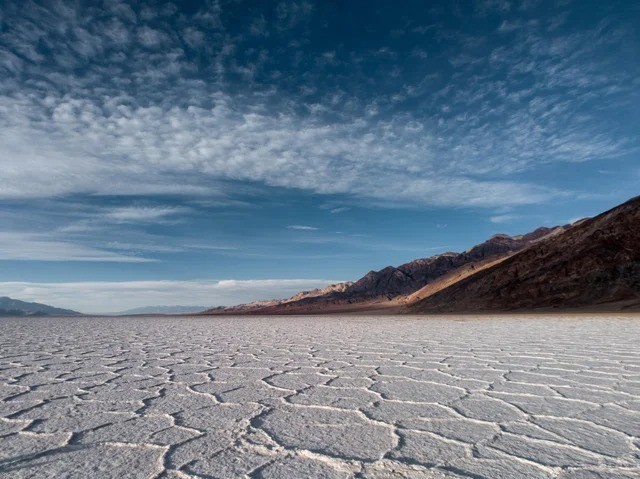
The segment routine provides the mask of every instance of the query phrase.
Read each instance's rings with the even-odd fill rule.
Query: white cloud
[[[66,241],[51,240],[51,235],[17,232],[0,232],[0,260],[12,260],[69,261],[94,262],[150,262],[154,260],[136,256],[129,256]]]
[[[137,33],[138,38],[141,43],[146,47],[155,47],[161,44],[166,40],[166,36],[161,32],[157,30],[144,26],[139,29]]]
[[[352,208],[348,207],[338,207],[330,210],[330,213],[335,214],[336,214],[348,211]]]
[[[294,230],[312,231],[316,231],[319,229],[316,227],[305,225],[290,225],[286,228]]]
[[[145,252],[168,253],[184,252],[185,247],[171,246],[162,244],[144,243],[131,243],[120,241],[109,241],[105,246],[110,249],[117,250],[135,252]]]
[[[104,216],[107,220],[123,223],[153,222],[164,219],[171,216],[185,214],[191,211],[187,208],[183,207],[155,207],[131,206],[129,207],[123,207],[115,208],[105,213]]]
[[[76,310],[87,313],[108,313],[146,306],[180,304],[206,305],[215,306],[237,304],[262,299],[287,298],[300,291],[323,287],[336,281],[313,279],[268,279],[264,280],[235,280],[153,281],[105,282],[36,283],[22,282],[0,282],[0,294],[26,301],[33,301]]]
[[[509,223],[519,219],[521,218],[521,216],[516,214],[502,214],[500,215],[496,215],[492,216],[489,218],[490,222],[497,224]]]
[[[307,189],[322,194],[348,193],[358,197],[446,205],[459,204],[489,206],[510,202],[516,204],[538,202],[556,194],[551,189],[509,181],[472,179],[463,162],[453,175],[449,164],[434,161],[430,150],[437,147],[430,135],[421,132],[417,137],[400,119],[382,124],[363,124],[361,120],[332,125],[315,125],[284,114],[275,119],[265,114],[236,112],[229,107],[233,99],[219,94],[220,103],[212,109],[189,107],[185,109],[173,108],[169,111],[156,107],[123,110],[117,106],[97,106],[91,100],[49,99],[53,106],[47,107],[23,96],[17,104],[14,99],[0,99],[0,112],[7,111],[0,136],[0,157],[6,158],[6,168],[0,170],[0,197],[35,197],[87,192],[102,194],[149,194],[156,193],[201,194],[217,192],[214,179],[256,181],[272,186]],[[43,114],[42,109],[49,110],[51,115],[44,133],[28,117]],[[139,174],[145,174],[145,183],[139,183]]]
[[[234,246],[220,245],[215,244],[195,243],[188,243],[188,242],[181,245],[187,249],[199,250],[220,251],[229,251],[229,252],[238,250],[238,248]]]

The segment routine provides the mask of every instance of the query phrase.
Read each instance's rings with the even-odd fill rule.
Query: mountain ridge
[[[421,313],[432,312],[462,312],[532,310],[543,308],[557,309],[584,308],[604,308],[608,305],[626,309],[640,308],[640,195],[596,216],[579,222],[556,237],[546,238],[497,264],[469,276],[407,306],[407,312]]]
[[[512,236],[505,234],[495,234],[487,240],[460,253],[448,252],[414,260],[395,267],[388,266],[377,271],[370,271],[356,281],[333,284],[324,288],[299,293],[290,298],[279,300],[258,301],[235,306],[213,308],[202,312],[206,314],[304,314],[330,312],[355,309],[359,305],[373,308],[387,310],[391,307],[400,308],[405,302],[401,298],[414,293],[426,285],[459,268],[497,259],[526,247],[545,237],[564,231],[569,226],[557,226],[552,228],[541,227],[529,233]]]
[[[0,298],[0,316],[51,316],[55,315],[59,316],[76,315],[80,315],[83,313],[67,309],[59,308],[40,303],[23,301],[4,296]]]

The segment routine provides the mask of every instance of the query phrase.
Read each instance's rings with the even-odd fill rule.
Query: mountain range
[[[499,234],[462,253],[451,252],[412,261],[397,267],[390,266],[378,271],[371,271],[357,281],[334,284],[322,289],[302,292],[288,299],[256,302],[207,310],[203,314],[307,314],[365,312],[403,313],[468,312],[592,309],[612,310],[640,309],[640,196],[593,218],[584,219],[568,225],[547,228],[543,227],[525,235],[513,236]]]
[[[409,311],[414,312],[527,310],[532,309],[640,309],[640,196],[594,218],[580,222],[554,237],[550,237],[535,243],[501,262],[458,281],[446,288],[420,298],[410,304]]]
[[[71,310],[53,307],[48,305],[32,302],[27,302],[14,299],[7,297],[0,297],[0,316],[41,316],[64,315],[64,316],[77,315],[81,314],[81,313]]]

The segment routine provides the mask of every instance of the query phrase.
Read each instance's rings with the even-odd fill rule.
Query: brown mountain
[[[621,205],[595,217],[581,222],[555,235],[548,236],[503,260],[430,291],[419,292],[407,306],[407,312],[459,312],[529,310],[545,308],[568,309],[601,309],[640,308],[640,197],[636,197]]]
[[[355,282],[340,283],[321,289],[299,293],[291,298],[284,300],[261,301],[225,308],[217,308],[204,312],[210,314],[295,314],[358,311],[380,309],[389,312],[400,309],[407,301],[404,297],[462,268],[469,272],[495,261],[500,260],[547,237],[561,233],[566,227],[547,228],[543,227],[524,235],[512,236],[499,234],[480,244],[462,253],[451,252],[413,261],[396,267],[389,266],[379,271],[371,271]]]

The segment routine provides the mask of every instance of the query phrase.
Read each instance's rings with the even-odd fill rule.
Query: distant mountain
[[[119,312],[113,314],[120,315],[152,314],[181,314],[198,313],[208,308],[205,306],[188,306],[177,305],[173,306],[152,306],[135,308]]]
[[[348,288],[354,284],[353,282],[344,282],[330,285],[324,288],[301,292],[288,299],[261,300],[228,307],[222,306],[209,309],[203,312],[203,314],[247,314],[260,313],[270,311],[275,308],[276,310],[284,308],[294,307],[300,304],[306,304],[307,301],[313,302],[318,300],[318,304],[324,304],[324,299],[336,294],[345,292]],[[269,314],[276,314],[275,312]]]
[[[355,282],[340,283],[321,289],[300,293],[288,299],[282,300],[262,301],[230,307],[222,307],[209,310],[204,313],[213,314],[293,314],[335,312],[372,309],[380,309],[401,308],[406,302],[405,296],[414,293],[426,285],[462,268],[472,271],[494,261],[503,259],[545,238],[563,232],[568,226],[551,228],[543,227],[525,235],[511,236],[503,234],[495,235],[486,241],[462,253],[451,252],[412,261],[397,267],[389,266],[379,271],[371,271]]]
[[[75,315],[80,315],[81,313],[71,310],[58,308],[43,304],[32,302],[26,302],[6,297],[0,297],[0,316],[41,316],[62,315],[66,316]]]
[[[597,216],[580,222],[562,233],[545,238],[501,262],[490,266],[423,297],[408,305],[408,312],[459,312],[549,309],[640,309],[640,197],[636,197],[621,205]]]

